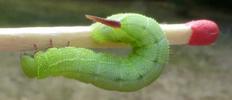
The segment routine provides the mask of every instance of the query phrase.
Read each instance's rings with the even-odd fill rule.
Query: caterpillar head
[[[22,68],[23,71],[28,77],[33,78],[37,77],[38,73],[37,75],[37,66],[35,64],[34,57],[33,56],[28,54],[23,54],[25,55],[21,55],[20,59],[22,59],[20,61]]]

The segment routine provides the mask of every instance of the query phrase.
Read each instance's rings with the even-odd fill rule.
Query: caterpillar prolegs
[[[83,48],[70,47],[60,48],[50,48],[45,51],[38,51],[35,55],[31,56],[25,55],[21,56],[21,64],[22,68],[26,75],[32,78],[45,78],[51,76],[63,76],[69,78],[75,79],[83,82],[90,83],[98,87],[109,90],[124,91],[135,91],[140,89],[150,84],[159,77],[164,66],[167,61],[169,54],[169,47],[168,42],[165,35],[161,29],[159,25],[154,19],[147,17],[143,15],[132,13],[126,13],[124,14],[118,14],[110,16],[105,20],[112,21],[116,21],[120,22],[120,25],[115,25],[115,26],[103,22],[99,21],[91,26],[92,30],[92,38],[97,42],[121,42],[125,43],[130,44],[132,48],[132,52],[127,56],[119,56],[111,54],[103,53],[97,53],[91,50]]]

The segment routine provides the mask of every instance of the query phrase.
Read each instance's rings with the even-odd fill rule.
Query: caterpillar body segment
[[[124,91],[135,91],[140,89],[152,83],[156,79],[158,78],[161,73],[164,66],[168,60],[169,50],[168,42],[165,36],[158,23],[153,19],[142,15],[131,13],[127,13],[123,14],[118,14],[108,17],[107,20],[114,20],[120,22],[120,27],[111,27],[107,25],[100,23],[96,23],[92,25],[92,37],[95,41],[100,43],[105,42],[120,42],[130,44],[133,50],[128,56],[120,56],[104,53],[97,53],[91,50],[83,48],[70,47],[60,48],[50,48],[44,52],[42,51],[37,52],[33,57],[26,55],[21,56],[21,65],[26,75],[30,77],[45,78],[51,76],[63,76],[69,78],[75,79],[83,82],[90,83],[98,87],[109,90]]]

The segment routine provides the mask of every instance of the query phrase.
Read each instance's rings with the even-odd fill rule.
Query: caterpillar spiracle
[[[50,48],[45,51],[40,51],[36,53],[32,56],[26,55],[21,55],[21,65],[24,72],[28,77],[42,79],[51,76],[63,76],[69,78],[75,79],[86,83],[90,83],[96,86],[107,90],[124,91],[124,92],[135,91],[147,86],[157,79],[161,73],[164,66],[167,61],[169,54],[169,48],[168,41],[164,33],[157,22],[153,19],[149,17],[143,15],[132,13],[126,13],[120,14],[113,15],[105,19],[114,20],[120,22],[120,27],[114,27],[97,22],[90,27],[92,28],[91,37],[97,42],[118,42],[130,44],[132,48],[132,52],[127,55],[129,56],[119,56],[107,53],[97,53],[91,50],[83,48],[70,47],[58,48]]]

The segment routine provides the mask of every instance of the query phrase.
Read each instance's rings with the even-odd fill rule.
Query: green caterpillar
[[[49,48],[46,52],[41,51],[37,52],[34,56],[25,55],[21,56],[21,64],[22,68],[26,75],[32,78],[45,78],[49,76],[63,76],[68,78],[72,78],[86,83],[90,83],[98,87],[109,90],[124,91],[135,91],[140,89],[152,83],[160,75],[164,65],[167,61],[169,54],[169,47],[168,42],[165,35],[157,22],[153,19],[139,14],[129,13],[119,14],[113,15],[107,18],[107,20],[117,21],[121,23],[119,27],[114,27],[100,23],[96,23],[91,26],[92,30],[92,37],[95,41],[100,42],[121,42],[125,43],[130,44],[133,50],[128,56],[119,56],[110,54],[102,53],[97,53],[91,50],[83,48],[70,47],[60,48]]]

